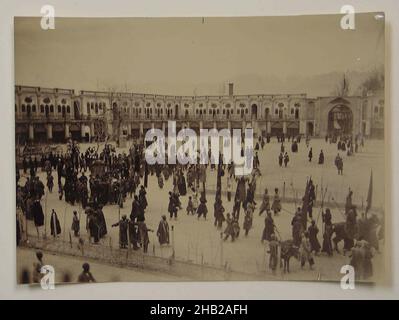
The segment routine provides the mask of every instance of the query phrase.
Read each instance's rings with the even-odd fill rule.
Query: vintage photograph
[[[383,13],[356,13],[353,24],[342,14],[298,16],[244,17],[128,18],[56,18],[53,28],[43,28],[42,17],[14,17],[15,92],[16,246],[17,284],[47,285],[63,283],[166,281],[270,281],[291,280],[339,282],[345,274],[353,275],[355,280],[379,285],[389,274],[386,260],[390,253],[386,245],[385,220],[391,213],[386,210],[386,191],[385,153],[389,151],[384,132],[385,102],[385,17]]]

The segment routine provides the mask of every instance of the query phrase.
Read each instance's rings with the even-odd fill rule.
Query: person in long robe
[[[353,207],[347,212],[345,226],[345,230],[346,236],[344,240],[344,250],[349,252],[354,245],[354,241],[358,231],[357,228],[357,221],[356,217],[357,215],[355,206],[351,206]]]
[[[97,210],[97,215],[99,226],[99,236],[100,238],[104,237],[107,233],[107,227],[105,217],[101,205]]]
[[[52,191],[54,184],[53,180],[55,179],[53,177],[50,172],[47,176],[47,186],[50,193],[52,193]]]
[[[275,273],[278,263],[278,251],[279,243],[276,239],[275,235],[273,233],[271,236],[271,239],[269,243],[269,252],[268,250],[269,256],[269,268]]]
[[[134,195],[134,199],[132,203],[132,207],[130,217],[131,220],[135,220],[140,215],[141,209],[139,202],[138,196]]]
[[[128,232],[130,245],[133,247],[133,250],[138,250],[139,248],[140,236],[139,238],[138,224],[133,220],[129,219],[128,224]]]
[[[51,234],[53,237],[57,237],[61,232],[61,228],[59,220],[57,216],[57,214],[54,209],[52,209],[50,221]]]
[[[278,188],[275,188],[275,193],[271,209],[273,210],[274,214],[274,215],[278,215],[281,210],[281,200],[279,196],[279,192]]]
[[[163,215],[158,227],[157,231],[157,235],[160,245],[167,244],[169,244],[169,226],[165,215]]]
[[[227,213],[226,220],[227,225],[224,231],[224,235],[225,235],[223,239],[225,242],[230,236],[232,241],[236,240],[235,239],[235,236],[233,224],[234,219],[230,217],[230,215],[231,214]]]
[[[312,160],[313,154],[312,149],[311,147],[308,154],[308,159],[310,163]]]
[[[234,219],[239,219],[240,212],[241,208],[241,204],[238,198],[236,196],[235,198],[235,202],[234,202],[232,215]]]
[[[77,215],[77,211],[74,211],[73,214],[73,219],[71,228],[74,233],[74,236],[77,237],[79,236],[80,232],[80,223],[79,219]]]
[[[334,230],[333,231],[332,216],[329,208],[327,208],[325,213],[322,214],[322,217],[324,225],[323,241],[322,248],[322,252],[326,252],[328,256],[332,256],[333,252],[333,248],[331,240]]]
[[[140,236],[141,244],[144,253],[147,253],[148,251],[148,246],[150,242],[148,232],[153,232],[153,230],[148,228],[145,222],[143,221],[139,221],[141,222],[138,222]]]
[[[41,204],[39,200],[35,200],[32,204],[31,208],[31,212],[33,217],[34,222],[37,232],[38,238],[39,236],[39,228],[43,226],[44,224],[44,215],[43,210]]]
[[[89,212],[87,218],[88,218],[88,222],[87,224],[89,232],[90,238],[90,239],[93,238],[95,244],[97,244],[99,241],[99,229],[98,220],[96,216],[96,214],[93,210]]]
[[[179,193],[181,196],[185,196],[187,193],[186,181],[183,173],[181,173],[178,178],[178,187]]]
[[[264,192],[263,198],[262,199],[261,208],[260,206],[259,216],[263,214],[263,212],[264,212],[268,213],[270,210],[270,196],[268,194],[268,189],[266,188]]]
[[[242,203],[245,201],[246,197],[246,183],[244,177],[240,177],[237,183],[236,194],[236,199],[237,199]]]
[[[262,242],[265,241],[271,241],[271,235],[274,234],[274,228],[275,228],[273,219],[270,211],[268,211],[265,220],[265,226],[262,235]]]
[[[118,222],[112,225],[112,227],[120,226],[119,227],[119,246],[122,250],[123,249],[127,248],[128,244],[128,221],[126,215],[123,215],[121,220]]]
[[[178,206],[176,202],[176,198],[172,192],[169,192],[169,197],[168,210],[170,217],[171,220],[174,216],[174,218],[177,219]]]
[[[316,254],[318,254],[321,248],[320,244],[317,237],[319,230],[316,225],[316,224],[315,220],[312,220],[311,224],[308,228],[309,239],[311,247],[312,252],[313,252]]]
[[[307,261],[309,264],[310,269],[313,269],[314,261],[312,252],[309,237],[309,235],[306,231],[303,236],[301,241],[300,252],[301,267],[302,269],[305,265]]]
[[[142,209],[143,210],[145,210],[147,208],[148,204],[146,197],[146,191],[144,187],[145,186],[141,186],[141,188],[139,192],[139,202]]]
[[[214,226],[215,226],[219,229],[220,229],[223,222],[223,214],[225,210],[222,203],[220,196],[218,196],[215,201],[214,206]]]
[[[206,203],[208,201],[202,197],[201,197],[199,206],[197,210],[198,218],[197,216],[198,220],[202,215],[206,221],[206,218],[208,211]]]
[[[291,222],[292,228],[292,232],[293,242],[295,246],[299,247],[301,242],[301,238],[303,231],[303,226],[301,212],[300,208],[298,208],[296,213]]]
[[[227,199],[229,203],[231,200],[231,195],[232,187],[231,178],[229,177],[227,177],[227,189],[226,187],[227,193]]]
[[[289,156],[287,152],[286,152],[284,156],[284,166],[287,167],[289,160]]]
[[[318,164],[324,164],[324,155],[323,150],[321,150],[319,156]]]
[[[245,231],[245,236],[248,236],[249,231],[252,227],[253,219],[254,206],[251,202],[251,204],[248,204],[247,209],[245,213],[244,219],[243,228]]]

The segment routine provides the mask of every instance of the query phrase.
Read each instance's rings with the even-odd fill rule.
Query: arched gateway
[[[328,130],[329,134],[341,135],[343,134],[345,135],[352,134],[353,126],[353,114],[350,108],[345,105],[341,104],[333,107],[328,114]]]

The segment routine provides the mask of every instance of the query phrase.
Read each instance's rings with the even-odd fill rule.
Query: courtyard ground
[[[269,194],[273,194],[274,188],[278,187],[285,197],[301,199],[303,195],[307,178],[312,177],[317,190],[317,199],[321,199],[321,188],[327,188],[326,201],[337,203],[336,207],[331,207],[334,222],[343,221],[342,211],[349,186],[354,192],[353,201],[360,208],[365,207],[371,169],[373,173],[373,207],[384,210],[384,143],[380,140],[366,141],[365,147],[353,156],[349,157],[340,152],[344,162],[344,174],[339,176],[333,162],[338,152],[335,144],[328,144],[322,139],[312,139],[310,145],[313,149],[313,159],[310,163],[307,158],[308,150],[303,140],[299,145],[299,152],[295,154],[291,153],[289,142],[284,143],[290,156],[290,161],[287,168],[280,168],[278,164],[280,146],[274,138],[270,144],[266,144],[264,150],[259,150],[261,177],[258,181],[256,193],[260,197],[265,188],[269,188]],[[181,198],[183,209],[179,211],[177,220],[170,220],[169,224],[174,230],[171,234],[172,243],[168,247],[160,247],[155,233],[150,233],[150,251],[160,257],[169,257],[174,247],[176,259],[218,266],[222,265],[234,270],[254,274],[265,275],[265,279],[275,278],[277,280],[329,280],[341,278],[340,267],[349,262],[349,258],[336,254],[332,257],[322,255],[315,258],[316,264],[314,270],[309,270],[308,266],[301,270],[298,260],[292,259],[290,275],[279,272],[273,276],[268,268],[267,246],[260,241],[264,225],[264,216],[258,216],[258,210],[261,200],[257,199],[258,205],[254,215],[253,226],[246,238],[242,232],[235,242],[221,240],[220,233],[213,225],[213,207],[214,197],[212,193],[216,185],[216,172],[208,170],[207,174],[208,204],[209,213],[207,220],[199,219],[195,216],[187,216],[185,210],[189,194]],[[63,201],[59,201],[57,192],[49,193],[46,188],[46,194],[43,198],[42,203],[47,212],[47,234],[49,235],[49,222],[51,209],[55,209],[58,214],[62,230],[61,239],[68,240],[72,221],[73,210],[80,212],[82,236],[88,238],[85,229],[85,216],[80,206],[71,206]],[[146,211],[146,222],[148,227],[156,230],[162,215],[167,213],[168,193],[172,188],[172,180],[165,181],[164,189],[160,190],[155,176],[149,176],[147,192],[148,207]],[[109,233],[102,242],[118,246],[118,228],[111,228],[112,224],[118,221],[119,215],[130,214],[132,200],[128,197],[121,210],[115,205],[104,206],[104,213]],[[274,220],[281,238],[285,240],[291,238],[291,220],[295,211],[295,202],[283,202],[283,211]],[[373,260],[376,279],[384,272],[384,253],[375,255]],[[319,241],[322,242],[322,220],[319,214],[320,208],[316,207],[313,212],[320,230]],[[224,195],[222,199],[227,212],[231,212],[233,204]],[[324,165],[317,165],[319,151],[324,150],[325,160]],[[33,223],[29,222],[28,229],[30,236],[36,236]],[[39,172],[40,179],[45,183],[45,173]],[[19,183],[24,184],[26,176],[22,175]],[[240,224],[242,229],[243,213],[241,209]],[[223,187],[225,191],[226,177],[223,177]],[[81,152],[88,146],[81,144]],[[117,151],[127,152],[128,147]]]

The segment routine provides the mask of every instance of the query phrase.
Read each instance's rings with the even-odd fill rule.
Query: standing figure
[[[266,188],[264,192],[263,199],[262,197],[262,202],[259,213],[259,216],[263,214],[262,213],[266,211],[268,213],[270,210],[270,196],[268,194],[268,189]]]
[[[274,214],[274,215],[278,215],[280,213],[281,209],[281,200],[279,196],[279,192],[278,188],[275,188],[275,193],[271,209],[273,210]]]
[[[52,191],[54,184],[53,179],[54,181],[53,175],[52,177],[51,173],[52,172],[48,173],[47,178],[47,186],[50,193],[52,193]]]
[[[332,216],[329,208],[327,208],[325,213],[322,214],[323,223],[324,223],[323,243],[322,248],[322,252],[326,252],[328,256],[332,256],[333,252],[333,248],[331,240],[333,232],[334,232],[333,227],[332,220]]]
[[[231,193],[232,189],[231,178],[229,177],[227,177],[227,199],[229,203],[231,200]]]
[[[187,207],[186,209],[187,215],[191,214],[193,215],[195,213],[193,203],[192,198],[193,197],[189,196]]]
[[[214,207],[214,218],[215,218],[214,222],[214,226],[218,227],[217,228],[217,229],[221,229],[222,227],[222,225],[225,219],[224,216],[224,212],[225,210],[223,206],[222,201],[219,196],[218,196],[215,202]]]
[[[309,239],[311,247],[311,251],[315,253],[317,255],[319,252],[321,248],[320,244],[317,237],[319,230],[316,225],[315,220],[312,219],[311,224],[308,228]]]
[[[138,223],[140,236],[141,244],[144,253],[147,253],[148,251],[148,244],[150,243],[149,238],[148,232],[153,232],[153,230],[148,228],[145,222],[143,221],[142,221]]]
[[[37,235],[38,237],[40,236],[39,229],[41,227],[44,225],[44,215],[43,210],[41,204],[39,200],[35,200],[31,206],[31,213],[33,217],[34,223],[37,231]]]
[[[312,160],[313,155],[312,148],[310,148],[308,155],[309,162],[313,161]]]
[[[51,234],[53,237],[57,237],[61,232],[61,230],[60,223],[58,219],[57,214],[54,209],[52,209],[50,221]]]
[[[275,273],[277,267],[278,261],[278,251],[279,243],[276,239],[275,235],[273,234],[271,234],[271,239],[269,243],[269,249],[268,253],[270,254],[269,257],[269,268]]]
[[[273,219],[269,210],[265,219],[265,226],[262,234],[262,238],[261,241],[271,241],[272,237],[271,237],[274,233],[274,229],[275,227]]]
[[[147,208],[148,204],[146,197],[146,191],[144,187],[145,186],[141,186],[141,188],[139,192],[139,202],[141,207],[143,211]]]
[[[255,207],[252,203],[251,203],[247,205],[247,209],[245,213],[244,220],[243,228],[245,231],[245,236],[247,236],[249,232],[249,231],[252,227],[253,219],[253,214]]]
[[[335,159],[335,164],[337,168],[338,171],[338,175],[343,175],[343,161],[339,154],[338,153]]]
[[[302,217],[301,208],[298,207],[297,211],[291,222],[292,228],[292,232],[293,242],[295,246],[299,247],[301,243],[301,238],[303,231],[303,226]]]
[[[278,159],[279,166],[282,167],[283,161],[283,159],[284,157],[282,152],[280,152]]]
[[[201,197],[199,206],[197,210],[198,218],[198,219],[202,216],[204,216],[205,221],[208,211],[206,204],[207,201],[206,200],[204,197]]]
[[[284,165],[286,168],[289,161],[289,157],[287,151],[284,156]]]
[[[323,150],[321,150],[319,155],[319,159],[318,164],[324,164],[324,155]]]
[[[300,250],[301,264],[301,268],[303,268],[304,267],[306,262],[310,263],[309,264],[310,269],[312,269],[314,264],[314,260],[313,258],[309,236],[308,232],[305,232],[303,237],[302,238]]]
[[[174,218],[177,219],[177,215],[178,207],[177,200],[175,196],[172,192],[169,192],[169,198],[168,211],[170,215],[170,219]]]
[[[157,231],[157,235],[160,245],[167,244],[169,244],[169,226],[165,215],[163,215],[158,227]]]
[[[74,236],[77,237],[79,236],[80,232],[80,223],[79,219],[77,215],[77,210],[73,211],[73,219],[71,228],[74,233]]]
[[[235,220],[230,217],[230,213],[227,213],[226,220],[227,225],[224,231],[224,234],[225,236],[223,240],[226,241],[230,236],[233,242],[235,240],[235,236],[233,224],[233,220]]]
[[[119,227],[119,247],[122,249],[126,249],[128,245],[128,222],[127,217],[125,214],[121,217],[123,218],[118,222],[112,225],[112,227],[120,226]]]

